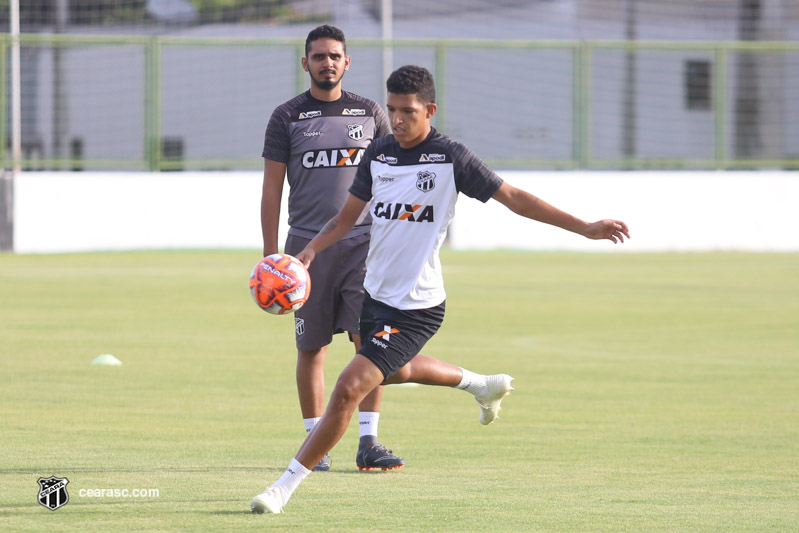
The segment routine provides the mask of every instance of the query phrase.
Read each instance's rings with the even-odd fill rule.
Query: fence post
[[[582,43],[579,43],[572,51],[572,105],[571,109],[572,113],[572,161],[575,168],[582,168],[581,157],[582,150],[581,146],[582,134],[582,102],[581,57]]]
[[[435,66],[436,97],[438,108],[436,115],[436,128],[443,133],[447,132],[446,111],[446,72],[447,48],[445,44],[440,43],[436,45],[436,68]]]
[[[713,75],[713,96],[714,122],[714,156],[716,169],[720,170],[726,168],[727,151],[726,147],[727,135],[726,105],[727,49],[720,43],[716,45]]]
[[[591,52],[590,45],[584,41],[580,41],[574,50],[573,72],[573,159],[578,169],[587,169],[590,165],[590,85],[590,64]]]
[[[7,39],[4,35],[0,42],[0,161],[2,161],[2,169],[8,168],[7,164],[8,151],[7,153],[8,133],[7,107],[8,105],[8,89],[7,64],[8,44]]]
[[[295,85],[296,83],[295,93],[298,94],[305,92],[306,88],[306,73],[302,65],[301,60],[305,55],[304,43],[298,45],[296,49],[297,55],[297,59],[295,63],[296,67],[296,74]]]
[[[159,37],[151,37],[145,46],[145,156],[147,160],[147,166],[150,171],[160,170],[162,149],[161,144],[161,47]]]

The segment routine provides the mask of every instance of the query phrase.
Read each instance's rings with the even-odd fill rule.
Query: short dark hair
[[[435,83],[432,74],[426,69],[422,67],[413,65],[405,65],[392,72],[388,78],[386,84],[387,92],[395,94],[415,94],[418,100],[425,103],[434,103],[436,98]]]
[[[323,38],[329,38],[341,42],[346,55],[346,43],[343,31],[336,27],[328,25],[321,25],[309,32],[305,44],[305,55],[308,56],[311,47],[311,43],[316,40]]]

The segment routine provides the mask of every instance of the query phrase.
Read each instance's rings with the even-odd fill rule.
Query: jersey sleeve
[[[375,103],[374,107],[375,133],[375,138],[383,137],[383,136],[391,134],[391,129],[384,111],[383,111],[382,107]]]
[[[288,112],[281,106],[274,110],[269,121],[266,129],[262,157],[282,163],[288,163],[290,155],[290,143],[288,131]]]
[[[454,141],[452,146],[456,187],[459,192],[485,203],[493,196],[504,181],[467,147]]]
[[[365,151],[363,156],[358,166],[355,177],[349,191],[353,195],[362,200],[368,202],[372,199],[372,186],[371,163],[373,158],[375,142],[373,141]]]

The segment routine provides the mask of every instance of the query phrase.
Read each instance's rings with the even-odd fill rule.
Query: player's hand
[[[300,262],[302,262],[306,269],[308,268],[315,257],[315,252],[307,247],[300,252],[295,256]]]
[[[605,239],[610,240],[615,243],[624,242],[625,238],[630,239],[629,229],[626,224],[622,221],[610,219],[605,219],[590,224],[584,234],[587,238],[596,240]]]

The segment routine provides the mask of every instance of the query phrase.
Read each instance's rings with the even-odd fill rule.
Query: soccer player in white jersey
[[[387,80],[387,109],[393,135],[374,140],[364,154],[347,200],[341,210],[296,257],[309,266],[318,254],[347,233],[367,203],[374,218],[364,286],[366,293],[361,315],[362,347],[340,375],[325,412],[314,432],[306,439],[280,479],[251,501],[251,511],[261,513],[280,513],[300,483],[319,460],[341,439],[360,400],[378,385],[409,382],[458,388],[473,395],[481,407],[480,422],[486,425],[496,420],[502,398],[510,393],[512,378],[505,374],[485,376],[418,353],[423,345],[436,332],[443,318],[445,297],[439,253],[459,192],[484,202],[492,197],[520,216],[550,224],[592,239],[608,239],[615,243],[630,237],[626,223],[608,218],[590,224],[504,182],[467,148],[436,131],[429,123],[436,112],[434,80],[428,70],[415,66],[405,66],[393,72]]]
[[[263,151],[264,173],[261,218],[265,256],[278,252],[278,224],[284,180],[288,181],[290,188],[288,202],[289,228],[284,250],[289,254],[297,254],[338,211],[346,199],[362,154],[372,139],[390,134],[390,129],[383,110],[373,101],[342,89],[341,81],[351,62],[346,52],[345,36],[340,29],[323,24],[307,35],[302,66],[309,74],[312,83],[309,90],[280,105],[274,110],[267,126]],[[363,296],[364,264],[368,249],[370,217],[365,209],[346,236],[323,254],[310,270],[313,288],[309,302],[295,313],[295,336],[298,353],[296,377],[300,406],[306,433],[310,433],[324,411],[324,363],[327,349],[335,333],[347,332],[357,351],[360,347],[358,323]],[[355,462],[359,469],[394,469],[403,467],[404,461],[377,441],[382,387],[376,387],[360,404],[359,427],[361,436]],[[326,454],[313,469],[326,472],[330,467],[330,459]]]

